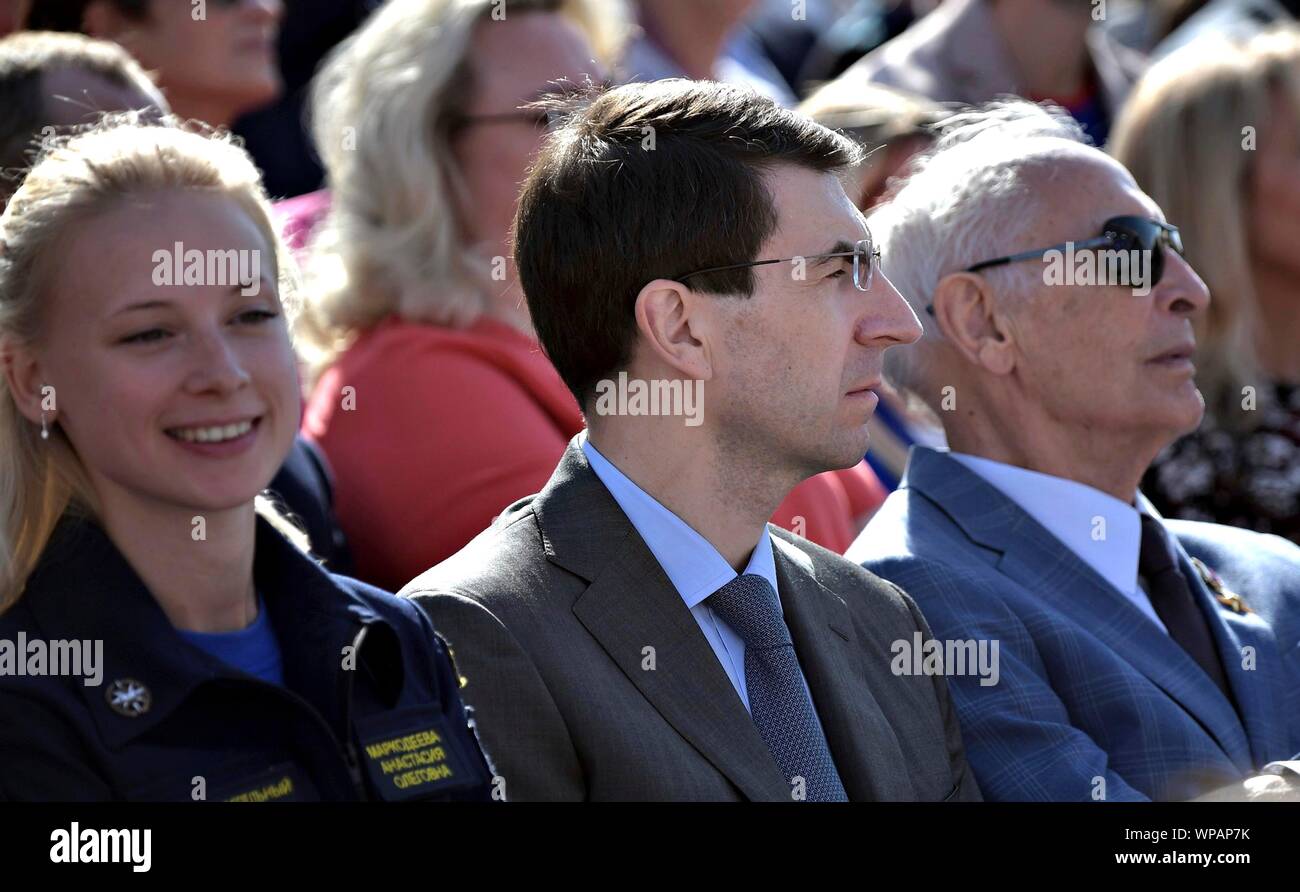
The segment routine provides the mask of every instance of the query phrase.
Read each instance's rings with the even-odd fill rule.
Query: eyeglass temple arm
[[[1039,258],[1051,251],[1063,251],[1073,246],[1074,250],[1084,250],[1112,245],[1114,240],[1109,235],[1096,237],[1080,242],[1067,242],[1046,248],[1028,251],[980,262],[966,268],[964,272],[973,272],[992,267],[1007,265],[1013,262]],[[933,303],[926,305],[926,310],[929,315],[934,316]]]
[[[736,264],[698,270],[681,276],[675,277],[680,280],[703,274],[729,270],[743,268],[780,263],[789,262],[795,258],[789,258],[787,259],[776,259]]]
[[[1041,249],[1028,251],[980,262],[968,267],[963,271],[972,272],[991,267],[1004,265],[1025,260],[1040,258],[1049,252],[1067,250],[1072,246],[1074,250],[1083,250],[1106,246],[1114,243],[1110,236],[1099,236],[1080,242],[1068,242]]]

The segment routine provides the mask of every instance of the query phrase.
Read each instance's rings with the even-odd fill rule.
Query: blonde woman
[[[1208,286],[1213,300],[1198,336],[1197,381],[1208,407],[1200,430],[1165,449],[1144,479],[1142,490],[1167,516],[1224,523],[1275,533],[1300,543],[1300,250],[1300,30],[1286,29],[1264,33],[1243,43],[1220,43],[1177,52],[1153,67],[1139,85],[1118,123],[1109,149],[1181,229],[1188,258]]]
[[[511,501],[541,488],[582,419],[574,400],[539,349],[509,260],[508,236],[516,193],[546,128],[545,116],[519,108],[542,93],[604,78],[615,44],[610,0],[390,0],[327,62],[314,85],[313,114],[316,140],[327,171],[328,193],[297,200],[290,229],[302,230],[325,203],[329,209],[313,244],[301,349],[316,375],[302,430],[322,447],[336,474],[336,507],[360,577],[394,590],[468,541]]]
[[[330,799],[485,798],[490,775],[460,702],[449,658],[422,614],[382,591],[321,570],[302,549],[306,544],[259,495],[290,452],[301,403],[287,317],[295,310],[288,264],[254,165],[229,139],[119,117],[47,147],[0,218],[0,342],[5,368],[0,407],[0,623],[0,660],[9,660],[0,682],[0,799]],[[370,757],[383,742],[432,731],[447,741],[436,771],[409,778]]]

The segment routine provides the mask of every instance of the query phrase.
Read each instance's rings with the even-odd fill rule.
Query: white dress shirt
[[[654,556],[692,614],[745,707],[750,709],[744,670],[745,645],[743,639],[704,603],[707,598],[738,575],[717,549],[696,531],[628,478],[592,445],[583,432],[582,448],[593,471],[606,487]],[[743,573],[761,576],[769,582],[780,606],[771,536],[765,528]]]
[[[1136,508],[1088,485],[984,458],[951,451],[950,456],[978,475],[1012,500],[1072,552],[1129,600],[1162,631],[1168,632],[1137,579],[1141,541],[1141,519]]]

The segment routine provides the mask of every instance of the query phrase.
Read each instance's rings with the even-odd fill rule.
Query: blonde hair
[[[50,302],[51,279],[63,237],[71,225],[107,211],[129,196],[172,190],[199,190],[227,195],[243,207],[273,247],[282,303],[289,317],[296,309],[292,262],[276,230],[258,172],[249,157],[228,134],[183,130],[173,118],[148,126],[137,113],[121,113],[65,137],[49,141],[0,218],[0,343],[6,356],[13,346],[38,344],[44,334],[44,311]],[[0,393],[0,613],[17,600],[59,520],[65,512],[94,517],[98,514],[95,495],[81,460],[59,426],[51,426],[48,441],[19,410],[6,379]],[[257,511],[302,548],[306,539],[274,510],[268,498],[257,498]]]
[[[1259,384],[1260,372],[1255,363],[1256,299],[1248,242],[1250,206],[1247,191],[1257,155],[1242,143],[1258,128],[1268,128],[1274,101],[1280,98],[1300,111],[1300,31],[1290,28],[1267,31],[1243,43],[1221,41],[1178,50],[1152,67],[1138,84],[1116,123],[1108,149],[1181,230],[1189,262],[1206,283],[1213,299],[1198,329],[1198,384],[1211,408],[1222,408],[1244,384]],[[1259,412],[1228,413],[1233,424],[1249,424]]]
[[[447,123],[463,103],[474,26],[501,10],[509,14],[551,10],[569,17],[585,32],[601,61],[611,65],[620,51],[625,31],[624,0],[426,0],[390,0],[332,54],[313,82],[311,104],[315,142],[323,160],[331,193],[329,214],[313,241],[308,269],[310,301],[301,320],[301,350],[313,376],[333,362],[355,333],[370,328],[390,314],[456,327],[472,324],[486,306],[487,259],[467,258],[459,230],[453,190],[461,188],[455,169]]]

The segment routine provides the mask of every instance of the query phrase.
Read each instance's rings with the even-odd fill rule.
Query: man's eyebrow
[[[841,254],[850,254],[854,252],[855,248],[855,244],[851,242],[843,240],[839,240],[825,251],[814,254],[807,255],[807,259],[813,261],[814,266],[834,261],[841,258],[836,258],[828,255]]]

